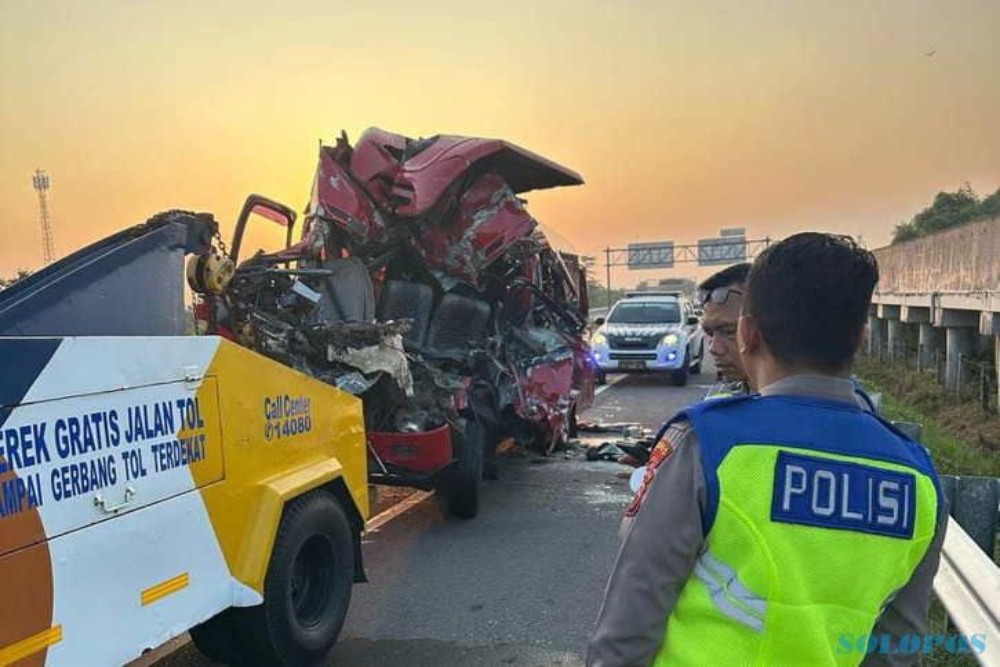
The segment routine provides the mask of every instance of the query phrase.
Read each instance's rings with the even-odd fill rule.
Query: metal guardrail
[[[945,608],[954,625],[964,636],[985,635],[985,651],[974,655],[981,665],[1000,665],[1000,569],[955,520],[949,517],[939,568],[933,584],[934,592]]]
[[[947,498],[950,511],[955,513],[977,535],[975,540],[951,515],[949,517],[938,570],[933,583],[933,590],[954,625],[962,635],[970,638],[975,634],[985,638],[985,650],[974,655],[980,665],[1000,665],[1000,569],[993,560],[993,549],[996,532],[998,498],[1000,494],[1000,481],[992,478],[972,478],[967,480],[946,475],[941,478],[942,490]],[[922,423],[894,421],[893,425],[918,442],[922,435]],[[879,414],[881,405],[881,394],[874,394],[870,396]]]

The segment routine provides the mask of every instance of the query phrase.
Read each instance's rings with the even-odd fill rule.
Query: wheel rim
[[[328,608],[333,600],[334,575],[336,566],[336,558],[332,543],[325,535],[312,535],[301,547],[293,563],[289,594],[296,619],[302,627],[311,628],[320,624],[324,619]]]

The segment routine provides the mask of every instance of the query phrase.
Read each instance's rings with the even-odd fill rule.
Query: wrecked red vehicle
[[[587,315],[586,278],[577,260],[552,248],[518,195],[531,190],[583,183],[577,173],[505,141],[448,136],[416,140],[371,128],[352,146],[343,133],[333,146],[322,146],[300,240],[293,244],[294,211],[258,196],[249,197],[239,218],[229,253],[192,258],[188,280],[201,299],[195,310],[204,331],[224,335],[364,398],[372,481],[436,490],[450,515],[469,519],[478,512],[480,480],[497,476],[497,447],[508,439],[548,454],[566,440],[575,425],[575,414],[593,401],[595,366],[583,334]],[[255,214],[287,227],[284,249],[240,257],[248,222]]]

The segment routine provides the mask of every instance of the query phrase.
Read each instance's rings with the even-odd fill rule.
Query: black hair
[[[744,301],[744,309],[755,321],[772,355],[781,363],[837,374],[850,366],[869,312],[872,294],[879,277],[877,262],[873,254],[862,248],[851,237],[824,233],[808,232],[794,235],[764,250],[755,260],[748,278],[748,297]]]
[[[713,290],[720,287],[725,287],[733,285],[741,285],[746,282],[751,267],[750,263],[744,262],[726,268],[712,275],[699,285],[697,289],[704,290]]]

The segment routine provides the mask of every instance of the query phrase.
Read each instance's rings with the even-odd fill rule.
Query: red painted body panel
[[[429,211],[456,182],[475,164],[481,173],[490,172],[500,175],[515,193],[567,185],[578,185],[584,183],[579,174],[548,159],[502,140],[443,135],[417,141],[376,128],[369,128],[362,134],[353,150],[349,163],[351,172],[368,192],[378,207],[402,217],[416,217]]]
[[[519,378],[520,401],[516,408],[519,416],[536,425],[542,433],[545,440],[549,442],[562,434],[572,402],[572,395],[574,372],[574,362],[571,357],[557,361],[535,365],[528,369],[527,374]]]
[[[369,193],[376,205],[385,210],[392,210],[391,198],[393,185],[402,168],[402,161],[409,139],[404,136],[384,131],[378,128],[369,128],[362,134],[353,150],[349,163],[351,172]]]
[[[474,284],[478,282],[480,272],[506,252],[512,244],[530,235],[537,224],[501,177],[494,174],[486,174],[478,178],[464,193],[459,201],[458,211],[451,226],[431,226],[420,238],[418,248],[430,266]]]
[[[596,365],[589,343],[583,340],[576,340],[574,344],[574,358],[573,385],[577,392],[576,407],[578,413],[589,408],[594,404],[596,388]]]
[[[320,157],[315,176],[307,216],[321,218],[331,222],[350,234],[354,238],[362,243],[383,242],[387,237],[387,229],[383,218],[377,210],[368,194],[357,184],[348,171],[335,157],[335,151],[321,147]]]
[[[579,174],[543,157],[504,141],[441,135],[428,147],[405,162],[402,170],[396,177],[395,193],[402,198],[409,197],[409,201],[396,206],[396,212],[402,216],[416,216],[426,212],[434,205],[449,186],[475,165],[483,172],[496,173],[504,179],[515,193],[567,185],[578,185],[584,183]]]
[[[373,432],[369,434],[369,442],[383,462],[421,474],[434,472],[443,468],[453,462],[453,452],[449,425],[445,425],[431,431],[416,433],[390,432]]]

